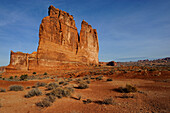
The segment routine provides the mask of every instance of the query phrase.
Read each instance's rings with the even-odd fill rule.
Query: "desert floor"
[[[33,88],[27,89],[25,88],[29,86],[32,87],[38,82],[46,82],[44,83],[57,82],[52,78],[40,80],[16,81],[8,81],[0,80],[0,88],[5,88],[7,91],[5,92],[0,92],[0,101],[1,105],[0,109],[0,113],[147,113],[145,112],[152,113],[158,113],[156,112],[165,113],[169,113],[170,111],[170,71],[165,72],[161,72],[161,76],[155,76],[139,74],[134,74],[134,72],[127,72],[124,74],[121,73],[117,74],[113,74],[103,75],[103,80],[96,80],[90,79],[91,83],[89,84],[89,88],[85,89],[75,89],[74,93],[69,97],[64,97],[60,99],[57,98],[55,102],[51,106],[42,108],[43,107],[39,107],[34,103],[41,101],[49,91],[45,90],[45,87],[39,87],[43,94],[40,96],[36,96],[29,98],[25,98],[24,95]],[[126,86],[126,83],[136,87],[138,91],[133,93],[121,93],[115,90],[117,88]],[[8,90],[9,86],[14,85],[20,85],[24,86],[24,91],[10,91]],[[102,104],[103,99],[110,98],[111,96],[114,100],[114,104],[110,105]],[[73,81],[69,81],[69,85],[73,85],[77,84]],[[88,99],[93,101],[90,103],[84,103],[84,101]],[[107,78],[112,78],[114,81],[107,81]],[[83,76],[78,77],[74,77],[71,79],[83,78]],[[100,76],[96,74],[92,76],[94,77]],[[81,96],[80,101],[77,97]],[[135,76],[130,76],[133,74]]]

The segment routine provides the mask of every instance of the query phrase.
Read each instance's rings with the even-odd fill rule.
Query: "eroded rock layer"
[[[10,65],[5,69],[9,71],[12,70],[27,70],[48,69],[61,68],[61,67],[65,68],[69,66],[73,66],[72,67],[80,65],[98,65],[99,61],[98,60],[98,54],[99,48],[97,31],[91,27],[88,23],[83,20],[81,26],[80,36],[79,36],[75,23],[73,16],[66,12],[58,9],[53,6],[50,6],[49,9],[48,13],[49,15],[47,17],[43,18],[39,31],[39,45],[37,51],[30,54],[19,52],[14,53],[16,52],[11,51],[11,54]]]

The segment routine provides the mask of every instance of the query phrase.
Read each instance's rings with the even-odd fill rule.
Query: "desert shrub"
[[[112,78],[108,78],[107,81],[113,81],[113,79]]]
[[[89,76],[85,76],[84,75],[83,80],[88,80],[89,78]]]
[[[79,83],[83,81],[82,79],[77,79],[76,82]]]
[[[95,79],[95,77],[91,77],[91,79]]]
[[[36,72],[33,72],[33,74],[36,74]]]
[[[46,85],[46,83],[42,82],[37,82],[36,85],[38,87],[42,87]]]
[[[102,103],[105,104],[109,105],[110,104],[114,104],[115,103],[113,98],[111,97],[109,98],[104,99]]]
[[[55,89],[60,86],[59,85],[58,83],[53,82],[51,83],[50,83],[45,87],[49,90]]]
[[[23,91],[24,89],[24,87],[20,85],[11,85],[10,87],[9,85],[9,90],[12,91]]]
[[[42,92],[37,88],[35,88],[31,90],[25,95],[25,98],[29,98],[34,96],[38,96],[42,95]]]
[[[81,95],[77,95],[77,99],[80,100],[81,100],[82,96]]]
[[[69,82],[73,80],[71,78],[70,79],[69,77],[67,81]]]
[[[13,78],[13,76],[11,76],[8,78],[12,80]]]
[[[118,97],[121,98],[134,98],[136,96],[132,95],[128,95],[124,94],[121,96]]]
[[[51,106],[51,103],[49,99],[48,98],[44,98],[43,100],[35,104],[39,107],[44,107],[42,108],[47,107]]]
[[[72,87],[64,87],[67,88],[72,94],[74,92],[74,88]]]
[[[51,103],[55,102],[56,98],[54,95],[50,95],[46,97],[48,98],[47,99],[51,102],[53,102]]]
[[[33,87],[32,85],[32,88],[36,88],[38,87],[34,85]]]
[[[26,73],[25,75],[21,75],[20,78],[20,80],[24,80],[28,78],[28,75]]]
[[[65,97],[69,97],[71,95],[72,91],[68,88],[64,88],[58,87],[60,88],[57,88],[50,93],[50,95],[53,95],[59,98]]]
[[[90,99],[86,99],[88,100],[83,100],[84,103],[87,104],[91,103],[93,101]]]
[[[64,82],[63,85],[64,86],[70,84],[68,82]]]
[[[101,76],[96,77],[96,80],[102,80],[103,78],[102,74]]]
[[[89,84],[92,82],[89,80],[87,80],[86,83]]]
[[[80,84],[79,82],[78,88],[80,89],[84,89],[89,88],[89,85],[87,83],[83,82],[81,82]]]
[[[122,88],[124,87],[120,87],[116,90],[122,93],[126,93],[135,92],[137,91],[137,88],[135,86],[127,85],[125,86],[127,87]]]
[[[63,84],[64,82],[65,81],[60,81],[59,84]]]
[[[2,88],[0,88],[0,92],[6,92],[6,89]]]
[[[2,105],[0,102],[0,107],[1,109]]]
[[[47,72],[45,72],[44,75],[47,75]]]
[[[26,89],[30,89],[32,87],[29,86],[27,87],[26,88]]]

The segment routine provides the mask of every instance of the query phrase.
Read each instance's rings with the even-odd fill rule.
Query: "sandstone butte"
[[[31,54],[19,52],[15,52],[11,51],[10,58],[10,63],[6,68],[6,72],[28,71],[32,70],[39,71],[43,70],[43,71],[47,70],[62,69],[66,69],[84,66],[94,66],[99,64],[98,56],[99,48],[98,37],[96,29],[93,29],[91,25],[90,25],[85,21],[83,20],[81,24],[81,28],[80,35],[78,33],[73,16],[66,12],[58,9],[51,5],[48,10],[48,16],[43,18],[39,28],[39,44],[37,50],[38,51]]]

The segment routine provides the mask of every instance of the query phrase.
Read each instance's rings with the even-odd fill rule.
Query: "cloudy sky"
[[[0,0],[0,66],[7,65],[9,64],[10,54],[10,50],[16,51],[20,51],[28,53],[32,53],[33,51],[37,51],[39,37],[38,36],[39,30],[39,26],[43,17],[47,16],[48,12],[48,7],[52,5],[69,13],[74,16],[79,33],[80,30],[81,22],[83,19],[93,26],[93,28],[97,29],[99,40],[99,60],[102,61],[132,61],[142,59],[148,59],[161,58],[170,56],[170,0]]]

